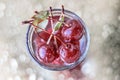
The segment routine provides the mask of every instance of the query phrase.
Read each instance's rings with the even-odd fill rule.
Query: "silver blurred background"
[[[120,80],[120,0],[0,0],[0,80]],[[90,44],[90,46],[86,60],[85,60],[83,65],[79,68],[75,69],[71,71],[68,70],[64,71],[56,71],[58,72],[46,70],[38,66],[30,57],[27,50],[25,40],[26,36],[26,32],[28,27],[28,25],[22,25],[21,22],[25,20],[30,18],[34,13],[35,10],[41,11],[42,10],[48,10],[50,5],[54,8],[61,8],[61,5],[64,5],[66,9],[74,12],[82,18],[88,27],[90,34],[91,39]]]

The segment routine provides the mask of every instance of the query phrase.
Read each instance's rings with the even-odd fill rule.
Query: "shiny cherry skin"
[[[43,31],[42,31],[37,34],[40,36],[37,36],[43,39],[43,40],[47,41],[50,35],[50,34],[47,33]]]
[[[77,20],[66,19],[65,22],[65,23],[69,25],[70,26],[65,26],[64,24],[56,31],[55,31],[53,35],[54,35],[51,40],[49,44],[46,44],[49,38],[51,33],[52,33],[52,29],[50,25],[50,21],[49,24],[48,23],[47,28],[45,30],[49,33],[47,33],[43,31],[39,32],[33,36],[33,44],[37,59],[41,62],[45,64],[52,64],[60,66],[67,64],[70,64],[75,62],[80,58],[81,54],[79,46],[79,40],[83,34],[83,30],[82,25],[78,22],[77,21]],[[59,39],[56,38],[57,46],[59,47],[56,47],[56,45],[55,41],[54,36],[57,36]],[[57,19],[56,16],[53,22],[55,23]]]
[[[83,34],[82,31],[83,31],[82,26],[83,25],[79,24],[76,20],[69,20],[65,23],[69,25],[70,26],[64,26],[62,29],[61,33],[65,41],[66,42],[70,42],[72,40],[79,40]]]
[[[61,59],[60,57],[57,58],[51,63],[59,66],[65,65],[64,64],[64,63]]]
[[[55,57],[55,55],[53,47],[47,44],[45,44],[41,45],[38,49],[38,52],[36,53],[37,57],[41,62],[46,63],[50,63],[54,61]]]
[[[40,34],[34,33],[34,35],[32,39],[34,39],[32,41],[34,42],[32,44],[34,49],[33,49],[36,53],[39,47],[40,45],[41,47],[41,45],[46,43],[47,42],[38,35]]]
[[[59,53],[61,60],[62,60],[66,63],[73,63],[78,60],[80,56],[80,52],[79,48],[74,45],[71,43],[66,43],[66,46],[62,45],[59,47]]]

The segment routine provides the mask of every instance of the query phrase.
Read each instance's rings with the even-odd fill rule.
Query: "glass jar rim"
[[[29,35],[32,27],[31,26],[30,24],[26,35],[26,42],[28,51],[32,59],[38,64],[44,68],[50,70],[59,71],[63,70],[70,69],[81,63],[85,58],[87,54],[88,49],[90,44],[90,37],[87,27],[83,21],[78,15],[73,12],[66,10],[65,11],[66,16],[68,14],[72,15],[72,16],[77,18],[82,24],[86,34],[87,39],[86,37],[87,41],[86,47],[85,51],[82,56],[80,56],[79,62],[78,60],[75,64],[65,67],[52,68],[47,66],[45,66],[41,64],[34,58],[30,49],[29,43],[30,39],[29,41]],[[54,12],[55,11],[61,11],[61,9],[53,9],[52,11]]]

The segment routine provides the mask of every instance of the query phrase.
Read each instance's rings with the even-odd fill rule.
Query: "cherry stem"
[[[52,36],[52,34],[51,34],[48,39],[46,44],[49,44],[51,40]]]
[[[62,15],[60,15],[64,17],[64,6],[62,4]],[[62,21],[58,21],[61,22],[66,26],[69,27],[69,25]]]
[[[62,12],[64,15],[64,6],[62,4]]]
[[[61,11],[62,15],[60,15],[64,17],[64,6],[62,4],[62,13]]]
[[[49,15],[50,19],[52,28],[52,31],[54,29],[53,26],[53,16],[52,11],[52,7],[50,7],[50,17]]]
[[[58,46],[56,37],[54,35],[54,40],[56,45],[55,45],[58,50]]]
[[[40,29],[45,32],[49,34],[50,35],[48,39],[47,44],[49,44],[51,40],[52,36],[54,36],[54,40],[56,45],[56,48],[58,48],[57,42],[56,38],[57,39],[65,46],[67,45],[58,37],[54,35],[53,35],[55,31],[54,28],[53,24],[53,20],[52,7],[50,7],[50,16],[49,17],[51,22],[52,32],[51,34],[45,30],[37,26],[32,23],[34,20],[24,21],[21,23],[25,24],[30,23],[34,28],[35,34],[36,32],[39,37],[40,37],[40,36],[37,31],[37,28]],[[64,6],[62,4],[62,9],[61,16],[59,17],[64,17]],[[61,22],[65,25],[69,27],[69,25],[64,22],[60,21],[58,22]],[[37,14],[40,12],[36,11],[34,12]]]
[[[40,36],[37,31],[36,28],[34,30],[38,37],[40,37]]]
[[[27,24],[32,22],[33,21],[35,20],[30,20],[28,21],[23,21],[22,24]]]
[[[34,13],[39,14],[39,12],[38,11],[34,11]]]
[[[50,33],[46,31],[46,30],[34,25],[33,23],[29,23],[35,27],[33,28],[36,28],[40,29],[45,32],[49,34],[50,34]]]
[[[27,21],[23,21],[22,24],[28,24],[28,23],[32,25],[34,28],[36,34],[37,32],[36,28],[37,30],[37,28],[45,32],[50,35],[50,33],[46,31],[46,30],[34,25],[32,22],[34,20],[31,20]]]
[[[50,33],[43,29],[39,27],[34,25],[34,24],[31,23],[31,25],[33,25],[35,30],[35,34],[36,32],[39,37],[41,36],[37,33],[36,29],[38,29],[36,28],[40,29],[46,33],[50,35],[49,40],[48,38],[47,45],[48,43],[49,45],[48,40],[49,42],[52,37],[52,35]]]
[[[51,34],[45,30],[39,27],[34,25],[34,24],[31,23],[32,26],[34,26],[35,33],[37,33],[37,34],[40,38],[39,34],[38,34],[36,29],[38,29],[36,28],[40,29],[51,36],[50,37],[49,39],[53,38],[51,37],[54,36],[55,44],[57,44],[56,38],[57,39],[65,46],[67,45],[58,37],[52,34]],[[58,45],[55,46],[58,48]],[[48,44],[49,44],[49,43],[48,42]]]
[[[52,37],[52,35],[53,35],[55,30],[53,26],[53,18],[52,20],[53,16],[52,11],[52,7],[50,7],[50,19],[52,28],[52,32],[47,42],[48,45],[50,41]],[[64,7],[62,4],[62,10],[61,14],[63,14],[59,17],[63,17],[62,16],[64,17]],[[59,38],[60,42],[62,42],[63,45],[66,45],[60,40]],[[56,45],[57,45],[57,41],[56,43],[55,41]],[[56,41],[55,38],[53,39]]]
[[[66,45],[59,37],[55,36],[62,44],[66,47]]]
[[[52,37],[53,32],[54,34],[53,22],[53,18],[52,20],[53,16],[52,11],[52,7],[50,7],[50,19],[52,28],[52,32],[49,38],[48,39],[47,44],[49,44]]]
[[[51,34],[45,30],[39,27],[34,25],[35,24],[30,24],[34,26],[35,32],[35,34],[36,32],[39,37],[40,37],[36,30],[36,28],[40,29],[51,36],[49,38],[48,40],[52,38],[52,36],[54,36],[55,44],[57,44],[57,40],[55,39],[57,39],[65,46],[67,45],[58,37],[52,34]],[[58,45],[56,45],[56,48],[58,48]],[[47,44],[49,44],[48,42]]]
[[[62,21],[58,21],[60,22],[66,26],[69,27],[69,25]]]

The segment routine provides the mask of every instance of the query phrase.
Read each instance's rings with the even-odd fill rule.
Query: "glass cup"
[[[79,41],[80,41],[80,45],[81,55],[78,60],[71,64],[67,65],[60,65],[62,66],[58,65],[60,66],[54,65],[47,65],[40,62],[35,56],[35,51],[32,49],[34,49],[32,44],[32,40],[34,31],[33,27],[30,26],[32,25],[29,26],[26,36],[26,42],[29,53],[33,60],[40,66],[44,68],[49,70],[60,71],[62,70],[71,69],[78,65],[86,58],[87,52],[89,47],[90,39],[89,33],[87,27],[83,21],[79,16],[72,12],[67,10],[65,10],[64,13],[66,17],[72,18],[78,20],[81,24],[82,22],[84,33],[82,37]],[[53,9],[53,15],[56,16],[58,15],[58,17],[61,13],[61,9]]]

